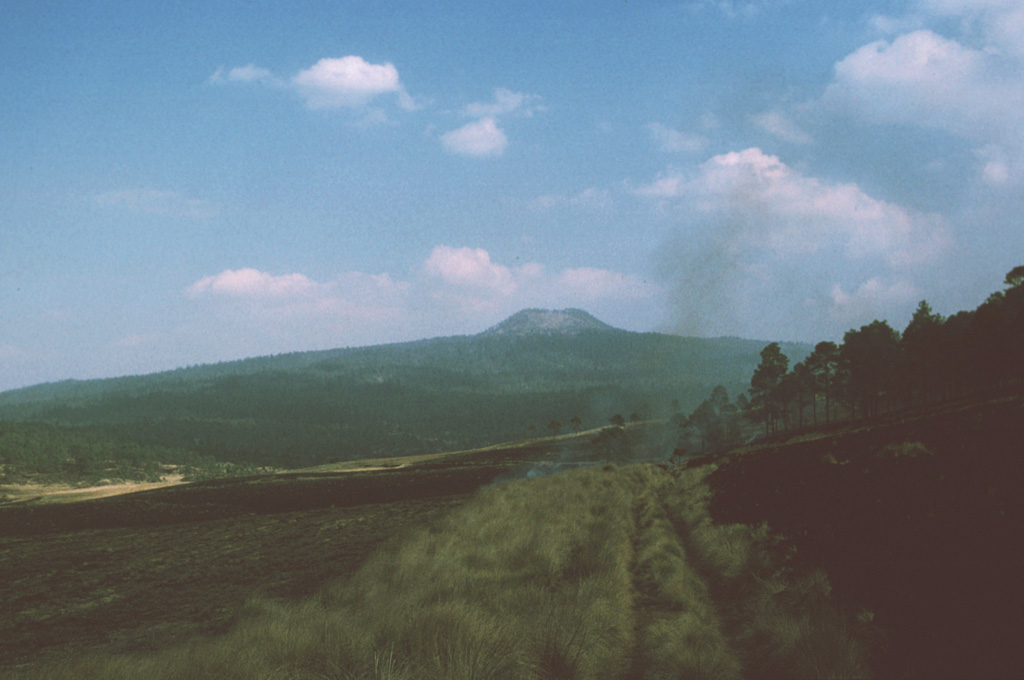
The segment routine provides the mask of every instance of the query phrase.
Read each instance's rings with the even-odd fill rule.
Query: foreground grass
[[[706,469],[672,472],[651,465],[625,468],[592,469],[492,486],[438,524],[380,552],[350,579],[336,582],[317,597],[296,604],[253,598],[242,621],[228,635],[148,656],[98,657],[51,665],[25,676],[40,678],[230,678],[529,679],[621,678],[864,677],[869,674],[852,626],[833,605],[824,573],[795,574],[765,528],[712,524],[707,513]]]

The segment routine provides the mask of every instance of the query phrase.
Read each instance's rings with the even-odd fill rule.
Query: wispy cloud
[[[687,7],[694,12],[715,11],[730,19],[751,19],[759,14],[765,4],[770,4],[770,0],[749,1],[725,0],[695,0],[688,3]]]
[[[539,95],[515,92],[505,88],[495,88],[492,100],[488,102],[475,102],[466,106],[464,110],[465,115],[476,118],[492,117],[514,113],[528,117],[545,109],[542,99]]]
[[[124,189],[97,194],[93,198],[94,203],[101,208],[120,210],[138,214],[142,214],[203,219],[210,218],[217,214],[215,206],[207,201],[186,196],[174,191],[150,189]]]
[[[812,136],[804,130],[781,111],[774,110],[750,116],[750,120],[754,125],[786,142],[799,145],[810,144],[813,140]]]
[[[284,85],[283,81],[276,77],[267,69],[251,64],[245,66],[226,69],[220,66],[210,77],[209,82],[216,84],[233,82],[248,83],[261,83],[276,86]]]
[[[703,135],[674,129],[660,123],[655,122],[648,124],[647,128],[662,151],[670,152],[694,152],[702,150],[709,144],[709,140]]]
[[[568,195],[560,194],[546,194],[531,201],[530,207],[535,210],[546,210],[558,208],[567,208],[591,211],[606,211],[614,208],[614,201],[611,193],[607,190],[594,187],[589,187],[577,193]]]

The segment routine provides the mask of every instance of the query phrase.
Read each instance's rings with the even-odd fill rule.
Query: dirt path
[[[634,549],[633,583],[635,591],[636,646],[632,656],[628,680],[671,677],[739,678],[741,663],[726,638],[707,584],[690,561],[682,539],[670,519],[662,498],[663,490],[650,488],[636,498],[634,513],[637,531]]]
[[[180,474],[164,478],[161,482],[134,482],[79,488],[63,485],[42,485],[32,484],[0,486],[0,498],[6,498],[0,505],[6,505],[22,503],[54,504],[67,503],[126,494],[183,484]]]

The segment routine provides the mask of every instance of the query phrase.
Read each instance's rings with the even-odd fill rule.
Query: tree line
[[[841,343],[821,340],[805,358],[790,366],[790,361],[777,341],[764,346],[746,392],[733,401],[721,385],[689,416],[677,411],[672,420],[678,431],[679,451],[687,453],[711,453],[739,446],[760,434],[769,435],[792,429],[878,415],[993,390],[1019,388],[1024,380],[1024,266],[1015,267],[1005,276],[1003,290],[995,292],[974,310],[962,311],[947,318],[935,312],[926,300],[922,300],[902,333],[880,319],[845,333]]]
[[[835,420],[868,417],[990,390],[1020,385],[1024,372],[1024,352],[1020,351],[1024,333],[1024,266],[1017,266],[1006,275],[1003,290],[995,292],[974,310],[962,311],[947,318],[937,313],[922,299],[902,334],[880,319],[845,333],[841,344],[825,340],[816,344],[811,354],[791,368],[778,343],[770,343],[760,353],[761,360],[750,381],[748,417],[763,425],[766,435],[806,425],[827,424]]]

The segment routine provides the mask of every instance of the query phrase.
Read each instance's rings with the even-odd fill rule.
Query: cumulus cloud
[[[449,151],[457,154],[482,157],[495,156],[501,155],[506,149],[508,142],[507,136],[498,126],[494,117],[486,117],[443,134],[441,138],[444,147]]]
[[[678,130],[656,122],[648,124],[647,128],[662,151],[677,152],[683,151],[690,152],[703,150],[710,141],[702,135]]]
[[[878,256],[895,268],[936,260],[949,246],[949,231],[940,216],[915,213],[897,205],[872,198],[854,184],[835,184],[804,175],[757,148],[714,156],[702,165],[698,174],[690,179],[676,170],[635,191],[640,195],[662,198],[684,198],[701,212],[721,217],[727,212],[731,221],[743,223],[735,238],[747,247],[766,248],[783,255],[790,253],[813,253],[839,246],[851,257]]]
[[[927,30],[920,30],[897,37],[892,41],[876,41],[860,48],[836,64],[834,81],[825,92],[824,101],[862,115],[873,122],[914,124],[938,128],[969,138],[1012,129],[1020,124],[1019,114],[1024,88],[1018,75],[1008,73],[997,55],[970,48]]]
[[[291,83],[305,99],[308,108],[314,109],[364,106],[377,96],[387,93],[398,93],[400,105],[409,109],[412,105],[400,82],[397,69],[392,63],[372,64],[357,56],[351,55],[340,58],[323,58],[311,67],[300,72],[292,78]]]
[[[124,189],[97,194],[93,198],[94,203],[101,208],[119,210],[137,214],[154,215],[203,219],[214,216],[217,212],[214,206],[207,201],[186,196],[174,191],[150,189]]]
[[[859,286],[870,278],[886,277],[905,282],[920,265],[939,262],[952,245],[949,230],[941,216],[920,213],[870,196],[855,184],[830,182],[803,174],[757,148],[711,157],[694,172],[673,170],[635,191],[638,195],[657,199],[671,215],[673,210],[686,231],[666,253],[674,261],[669,277],[676,281],[678,323],[685,332],[751,334],[759,330],[735,327],[739,320],[763,318],[756,310],[770,308],[788,338],[802,329],[812,338],[811,308],[821,313],[826,305],[849,304],[850,296],[838,298],[829,294],[836,284]],[[858,297],[879,303],[896,298],[867,297],[868,287]]]
[[[505,88],[495,88],[491,102],[476,102],[465,106],[464,113],[468,116],[476,118],[492,117],[514,113],[528,117],[544,109],[541,97],[537,95],[511,91]]]
[[[1024,34],[1024,6],[1017,0],[918,0],[918,14],[904,20],[875,18],[874,26],[893,30],[939,18],[958,18],[962,35],[950,37],[922,27],[862,46],[838,62],[834,68],[834,76],[819,102],[828,111],[839,111],[874,124],[898,124],[939,130],[977,144],[985,156],[1005,154],[1007,161],[985,162],[979,167],[979,177],[992,184],[1024,181],[1024,118],[1019,114],[1024,105]]]
[[[253,64],[229,69],[219,68],[210,76],[210,82],[217,84],[232,83],[258,84],[289,89],[299,94],[309,109],[363,108],[382,95],[392,94],[396,96],[399,106],[407,110],[414,110],[416,105],[401,83],[397,69],[392,63],[374,64],[355,54],[338,58],[323,58],[308,68],[302,70],[289,79],[280,78],[267,69]]]
[[[491,262],[489,253],[485,250],[478,248],[437,246],[424,264],[424,269],[428,275],[437,277],[449,284],[462,287],[469,287],[488,290],[505,295],[512,293],[516,287],[512,272],[508,267]]]

